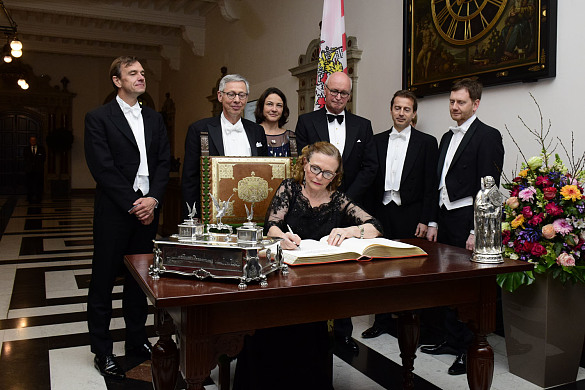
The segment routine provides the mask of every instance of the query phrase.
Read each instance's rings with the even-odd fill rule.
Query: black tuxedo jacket
[[[400,195],[402,205],[407,206],[411,204],[420,203],[420,208],[412,218],[418,218],[417,223],[427,224],[435,220],[438,207],[438,184],[436,176],[436,169],[438,157],[437,141],[435,137],[412,128],[411,135],[407,149],[400,182]],[[390,130],[374,135],[374,142],[377,148],[378,168],[373,191],[375,195],[374,203],[376,208],[383,207],[382,202],[385,190],[386,162]]]
[[[24,159],[25,173],[44,173],[44,164],[46,157],[45,150],[43,146],[37,144],[37,153],[34,155],[31,149],[31,144],[25,147],[23,155]]]
[[[345,115],[346,127],[346,139],[342,157],[344,170],[342,183],[339,189],[356,202],[362,202],[364,196],[369,189],[375,178],[377,167],[377,160],[371,121],[346,111]],[[304,146],[320,141],[330,142],[328,130],[328,125],[325,108],[302,115],[298,118],[297,126],[295,131],[299,156]]]
[[[111,202],[115,204],[120,212],[127,213],[137,199],[141,197],[133,190],[133,186],[140,162],[140,153],[133,133],[117,101],[113,99],[112,101],[86,114],[85,121],[85,136],[84,140],[86,160],[89,168],[96,182],[96,207],[99,207],[100,198],[109,197]],[[169,178],[170,162],[170,149],[166,129],[161,115],[148,107],[142,107],[142,113],[149,174],[149,194],[143,194],[152,197],[162,202]]]
[[[209,156],[224,156],[223,138],[222,133],[220,116],[200,120],[190,125],[188,131],[185,142],[185,155],[183,167],[182,180],[183,210],[186,217],[187,213],[186,203],[192,206],[195,201],[198,212],[198,216],[200,216],[200,205],[201,193],[200,184],[201,131],[208,131],[209,149]],[[261,126],[251,121],[242,118],[241,120],[249,142],[252,156],[268,156],[268,151],[266,138],[264,130]]]
[[[455,153],[445,178],[446,189],[451,202],[470,196],[474,199],[481,187],[481,178],[489,175],[493,177],[498,186],[500,182],[500,176],[503,168],[504,150],[501,134],[498,130],[483,123],[476,118],[467,131]],[[439,155],[437,175],[440,180],[447,150],[453,135],[452,131],[448,131],[442,136],[439,148]],[[473,229],[473,220],[462,222],[467,230]]]

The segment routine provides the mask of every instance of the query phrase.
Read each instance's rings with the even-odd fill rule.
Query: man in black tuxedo
[[[481,187],[481,179],[486,176],[492,176],[498,186],[503,165],[504,151],[501,134],[498,130],[483,123],[474,115],[480,104],[482,86],[479,82],[469,79],[462,79],[453,85],[450,96],[450,115],[457,125],[444,134],[440,142],[438,166],[439,210],[437,223],[431,223],[426,236],[431,240],[468,249],[472,252],[475,245],[473,207],[475,197]],[[457,313],[451,309],[446,309],[442,312],[445,341],[436,345],[423,346],[420,351],[431,354],[456,354],[456,359],[448,372],[453,375],[466,373],[466,351],[474,336],[468,327],[457,319]]]
[[[41,202],[44,188],[44,164],[46,157],[45,149],[42,145],[38,145],[36,136],[31,136],[29,139],[29,145],[24,150],[24,161],[26,177],[27,191],[27,199],[29,203]]]
[[[325,82],[325,108],[299,116],[295,132],[299,154],[305,146],[320,141],[328,141],[338,148],[341,154],[344,172],[342,182],[338,189],[354,201],[361,204],[374,179],[377,167],[376,150],[374,143],[372,127],[370,121],[349,112],[345,109],[351,93],[352,85],[351,79],[343,72],[338,72],[330,75]],[[350,318],[335,320],[334,332],[338,343],[356,353],[360,350],[351,336],[353,327]]]
[[[88,325],[90,337],[91,351],[95,354],[94,365],[103,376],[113,378],[125,378],[125,373],[114,357],[112,350],[113,343],[109,328],[112,315],[112,291],[117,275],[125,274],[122,300],[124,320],[126,325],[125,351],[127,355],[149,360],[151,353],[151,346],[148,340],[145,327],[148,309],[146,297],[135,280],[129,273],[123,263],[123,256],[127,254],[151,253],[158,225],[160,206],[169,179],[170,161],[170,148],[162,116],[148,107],[141,107],[137,99],[146,89],[144,70],[140,62],[134,57],[118,57],[110,66],[110,77],[118,93],[114,100],[88,113],[85,118],[85,152],[87,164],[96,182],[93,237],[94,251],[88,298]]]
[[[183,211],[186,217],[187,211],[186,204],[193,205],[196,201],[196,207],[200,216],[200,201],[201,197],[200,180],[200,163],[202,139],[202,132],[206,132],[208,136],[208,150],[210,156],[268,156],[268,151],[265,133],[261,126],[242,117],[249,94],[249,82],[243,77],[236,74],[223,76],[218,87],[218,99],[222,104],[223,109],[220,116],[203,119],[190,125],[188,131],[185,142],[185,155],[182,178]]]
[[[401,90],[395,93],[391,101],[392,128],[373,137],[377,149],[378,167],[376,178],[372,189],[374,214],[382,224],[385,238],[394,239],[418,237],[426,238],[428,223],[435,220],[438,207],[436,169],[438,156],[437,141],[434,137],[417,130],[411,126],[417,112],[417,98],[411,91]],[[391,323],[391,315],[387,313],[376,314],[374,324],[362,333],[362,338],[374,338],[389,330]]]

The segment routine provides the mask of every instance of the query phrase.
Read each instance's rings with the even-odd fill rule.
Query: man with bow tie
[[[374,136],[374,142],[377,149],[378,169],[372,190],[374,209],[374,216],[382,223],[385,237],[391,239],[411,238],[415,237],[426,238],[427,230],[429,222],[435,220],[438,206],[436,169],[438,157],[437,139],[416,129],[411,125],[417,114],[417,98],[410,90],[400,90],[395,93],[390,103],[393,125],[391,129]],[[387,313],[376,314],[374,324],[362,333],[362,338],[373,338],[389,331],[391,324],[391,315]]]
[[[203,119],[190,125],[188,131],[185,142],[185,155],[182,178],[183,213],[186,217],[188,213],[186,205],[196,204],[198,217],[200,214],[201,193],[200,184],[200,160],[202,149],[202,133],[206,135],[208,151],[210,156],[268,156],[268,150],[265,132],[261,126],[242,117],[249,95],[249,83],[245,78],[237,74],[223,76],[218,87],[218,101],[222,103],[222,112],[220,116]]]
[[[454,84],[451,90],[449,104],[451,118],[458,123],[442,136],[439,148],[438,173],[439,209],[436,222],[429,223],[427,239],[463,248],[473,251],[475,245],[474,228],[473,203],[476,195],[481,188],[481,179],[486,176],[493,176],[498,187],[503,164],[504,152],[501,134],[498,130],[483,123],[475,115],[480,103],[482,86],[479,82],[469,79],[462,79]],[[474,336],[464,323],[458,321],[456,312],[450,308],[443,311],[444,342],[438,344],[421,347],[421,351],[430,354],[456,354],[456,359],[448,372],[453,375],[466,373],[466,351]]]
[[[170,148],[162,116],[151,108],[139,106],[138,97],[146,91],[145,72],[140,62],[134,57],[123,56],[114,60],[110,68],[110,78],[117,93],[116,99],[86,114],[84,143],[87,164],[96,182],[93,237],[94,247],[91,279],[88,296],[88,322],[91,350],[95,355],[94,366],[105,377],[121,379],[125,377],[124,371],[114,357],[112,350],[113,341],[109,330],[112,313],[112,293],[115,280],[121,274],[125,275],[122,302],[123,313],[126,326],[125,352],[127,358],[146,360],[151,357],[151,345],[148,340],[145,327],[148,309],[146,297],[135,280],[128,272],[123,263],[123,256],[129,254],[152,253],[154,239],[157,232],[160,208],[169,178],[170,162]]]
[[[325,141],[329,142],[338,148],[342,156],[343,170],[342,182],[338,189],[354,201],[358,203],[363,203],[365,195],[370,189],[376,175],[377,165],[376,151],[371,123],[368,119],[355,115],[345,109],[350,97],[352,89],[352,81],[343,71],[330,74],[325,83],[325,107],[318,110],[299,116],[295,132],[299,154],[304,147],[319,141]],[[359,348],[351,337],[353,327],[349,319],[336,320],[335,327],[335,335],[339,344],[357,353]]]

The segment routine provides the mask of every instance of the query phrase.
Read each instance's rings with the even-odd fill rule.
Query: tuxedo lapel
[[[453,131],[448,131],[443,137],[441,141],[441,143],[437,168],[437,175],[439,179],[440,180],[448,148],[453,135]]]
[[[320,141],[325,141],[330,142],[329,135],[326,113],[325,107],[318,111],[318,113],[313,120],[313,124],[317,133],[319,137]]]
[[[156,123],[152,117],[151,112],[148,110],[143,109],[142,111],[142,115],[144,127],[145,146],[147,151],[148,151],[152,142],[153,134],[153,127],[155,123]]]
[[[386,164],[388,145],[389,141],[389,137],[391,130],[387,130],[389,131],[384,132],[381,137],[379,137],[380,142],[377,143],[378,153],[379,165],[378,163],[381,178],[383,182],[385,181],[386,171]]]
[[[357,140],[358,132],[356,124],[354,120],[356,118],[352,114],[345,111],[346,130],[345,135],[346,133],[343,157],[344,162],[351,153],[353,148]]]
[[[401,185],[410,172],[414,166],[417,158],[419,154],[421,147],[421,143],[419,137],[414,128],[411,128],[411,134],[407,148],[403,169],[401,177]]]
[[[211,146],[214,146],[217,151],[217,155],[221,156],[225,155],[223,144],[223,140],[222,133],[220,118],[216,116],[213,121],[207,124],[207,127],[210,143],[210,155],[214,155],[212,151]]]
[[[453,166],[461,155],[462,155],[466,147],[469,143],[471,139],[476,131],[479,123],[479,119],[475,119],[465,134],[458,147],[455,153],[451,162],[451,166]]]
[[[110,103],[110,119],[123,135],[131,141],[134,146],[138,147],[137,143],[131,128],[118,103],[115,97]]]
[[[253,128],[250,127],[249,123],[244,121],[244,119],[242,119],[242,123],[245,130],[250,147],[251,152],[251,156],[257,156],[258,152],[256,144],[256,140]]]

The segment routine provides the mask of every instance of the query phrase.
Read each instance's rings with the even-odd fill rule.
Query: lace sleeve
[[[344,217],[344,226],[355,226],[367,223],[371,223],[380,233],[382,235],[384,234],[382,226],[379,221],[349,199],[346,195],[340,193],[341,199],[342,208]]]
[[[284,220],[290,208],[293,197],[292,183],[292,179],[285,179],[276,191],[273,197],[269,207],[266,213],[264,227],[264,233],[266,235],[271,226],[278,226],[282,231],[286,231],[286,225]]]

